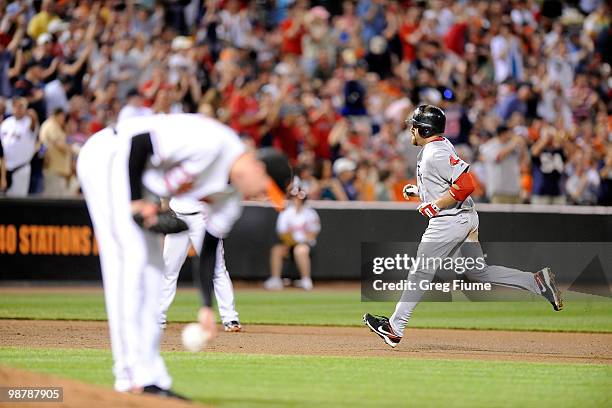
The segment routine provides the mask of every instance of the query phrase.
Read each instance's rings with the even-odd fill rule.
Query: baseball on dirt
[[[182,332],[182,342],[185,349],[192,352],[196,352],[201,350],[205,347],[208,342],[210,338],[210,334],[202,328],[200,324],[196,323],[191,323],[186,325]]]

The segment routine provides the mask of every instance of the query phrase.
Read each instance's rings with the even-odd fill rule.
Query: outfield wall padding
[[[83,200],[16,199],[0,198],[0,280],[99,280],[100,275],[96,244],[91,230],[91,223]],[[355,280],[360,278],[360,250],[362,242],[378,242],[419,241],[426,226],[426,220],[416,212],[414,204],[388,203],[346,203],[312,202],[321,219],[322,229],[313,257],[313,278],[318,279],[340,280],[345,279]],[[480,217],[480,242],[511,242],[526,243],[563,242],[606,243],[612,241],[612,209],[601,207],[581,208],[573,207],[497,206],[480,204],[478,208]],[[263,279],[269,275],[269,248],[276,242],[275,225],[277,214],[271,207],[248,203],[241,218],[225,243],[226,261],[232,277],[239,279]],[[499,253],[495,258],[502,264],[513,265],[523,254]],[[190,279],[188,267],[181,279]]]

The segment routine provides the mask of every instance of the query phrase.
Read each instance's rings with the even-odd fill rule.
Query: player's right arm
[[[213,337],[216,333],[216,329],[214,317],[214,313],[212,307],[213,283],[214,270],[216,262],[217,249],[220,239],[211,234],[209,231],[206,231],[203,241],[202,248],[200,254],[200,260],[198,273],[200,290],[201,290],[203,304],[198,313],[198,320],[205,331],[209,332]]]
[[[466,169],[455,181],[447,191],[440,197],[436,200],[431,202],[423,203],[418,207],[418,211],[423,215],[429,218],[436,216],[441,210],[455,205],[459,202],[465,201],[470,195],[474,191],[476,183],[471,173]]]
[[[200,260],[197,278],[201,292],[202,298],[202,306],[199,311],[198,320],[205,330],[213,334],[216,333],[216,329],[212,307],[213,299],[213,280],[217,254],[217,248],[221,240],[227,236],[231,230],[235,222],[240,216],[242,212],[241,197],[237,192],[233,194],[222,196],[222,198],[213,199],[209,205],[209,209],[206,230],[200,253]]]
[[[129,180],[131,195],[131,208],[133,214],[141,214],[144,220],[144,226],[147,227],[155,224],[157,220],[158,207],[155,203],[145,200],[143,194],[143,187],[142,180],[147,162],[153,153],[153,149],[150,134],[146,133],[142,133],[131,138],[131,144],[128,164]]]
[[[6,171],[6,167],[3,150],[2,143],[0,140],[0,191],[4,191],[7,187]]]

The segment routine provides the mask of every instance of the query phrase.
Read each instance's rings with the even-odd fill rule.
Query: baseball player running
[[[159,320],[163,329],[167,326],[167,312],[175,297],[180,270],[187,256],[190,242],[199,254],[206,230],[206,220],[205,205],[197,200],[179,197],[170,199],[169,206],[178,218],[184,221],[189,227],[189,232],[166,235],[164,241],[163,255],[165,266],[162,285],[161,311]],[[226,267],[224,256],[223,242],[220,240],[217,248],[216,261],[214,272],[213,285],[220,317],[226,332],[241,332],[241,327],[234,303],[234,294],[232,282]]]
[[[418,256],[422,256],[426,259],[441,259],[460,255],[466,258],[484,259],[478,239],[478,215],[474,208],[474,203],[470,196],[474,188],[474,182],[467,163],[460,159],[451,143],[442,136],[446,121],[444,112],[440,108],[429,105],[421,105],[414,112],[410,120],[412,144],[423,147],[418,156],[417,171],[417,180],[418,186],[408,185],[403,188],[405,197],[418,195],[423,203],[417,208],[421,214],[429,219],[428,227],[423,235],[418,248]],[[477,282],[484,282],[526,290],[544,296],[552,305],[555,311],[561,310],[563,306],[553,273],[548,267],[534,273],[526,272],[506,267],[485,265],[485,268],[476,268],[464,272],[468,279]],[[431,282],[437,270],[427,268],[427,264],[422,263],[413,267],[408,277],[408,282],[414,282],[416,290],[405,290],[391,318],[366,314],[363,317],[365,324],[391,347],[397,347],[402,337],[407,323],[423,292],[420,288],[419,281]]]
[[[266,193],[276,205],[282,205],[285,189],[291,179],[291,173],[286,157],[273,149],[248,153],[235,132],[218,121],[194,114],[161,114],[128,119],[119,123],[116,128],[105,128],[91,137],[82,149],[77,162],[77,172],[98,240],[114,364],[115,390],[136,393],[146,392],[162,396],[181,397],[170,391],[171,381],[159,351],[161,329],[158,323],[162,280],[164,265],[159,234],[184,231],[188,228],[184,222],[161,212],[159,205],[149,197],[184,197],[205,202],[208,218],[201,251],[197,278],[202,292],[203,304],[198,313],[198,321],[213,337],[216,333],[212,302],[213,278],[219,240],[226,236],[241,212],[240,196],[253,197]]]

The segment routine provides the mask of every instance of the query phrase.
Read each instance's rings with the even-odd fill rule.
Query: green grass
[[[566,302],[566,307],[562,312],[554,313],[549,304],[540,298],[533,301],[497,302],[424,302],[419,305],[410,323],[410,327],[433,328],[493,329],[520,330],[612,332],[612,301],[601,297],[573,294]],[[394,311],[394,303],[361,302],[358,291],[324,291],[308,293],[297,291],[269,292],[246,290],[236,292],[236,303],[242,322],[248,324],[277,324],[355,326],[361,325],[361,315],[366,312],[388,315]],[[106,318],[102,293],[53,292],[49,293],[5,293],[0,294],[0,318],[92,320],[102,320]],[[169,320],[173,322],[186,322],[194,320],[199,298],[195,292],[180,291],[169,313]]]
[[[389,358],[238,355],[211,353],[199,353],[171,352],[164,355],[170,372],[174,378],[176,390],[198,401],[222,407],[266,407],[405,406],[501,407],[508,406],[543,407],[603,407],[612,405],[612,365],[559,364],[402,359]],[[111,353],[101,350],[53,349],[34,349],[0,348],[0,363],[111,387]]]

